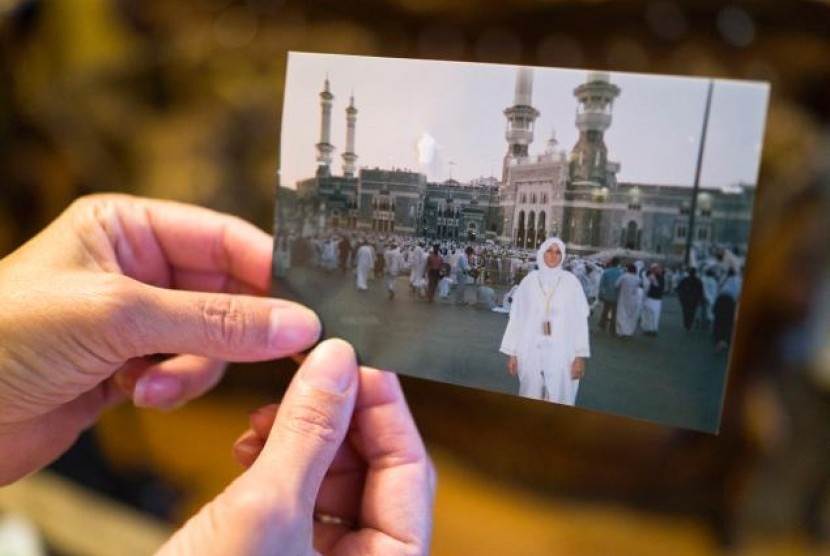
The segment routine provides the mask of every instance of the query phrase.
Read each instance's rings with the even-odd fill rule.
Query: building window
[[[525,224],[525,215],[524,211],[519,211],[518,224],[516,235],[516,244],[520,247],[524,247],[524,243],[526,235]]]
[[[707,227],[699,227],[697,230],[697,240],[700,241],[708,241],[709,239],[709,228]]]
[[[521,201],[519,201],[523,204],[526,204],[527,202],[527,197],[525,193],[522,193],[521,197]]]
[[[640,234],[639,236],[640,229],[635,221],[629,221],[626,227],[623,242],[623,246],[628,249],[639,249]]]
[[[547,204],[548,200],[547,194],[545,193],[543,193],[542,196],[542,204]]]
[[[682,240],[686,239],[687,235],[687,226],[684,224],[678,224],[675,231],[675,238],[681,240]]]

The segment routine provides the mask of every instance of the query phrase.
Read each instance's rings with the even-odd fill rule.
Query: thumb
[[[349,427],[358,388],[358,375],[355,354],[350,345],[341,340],[329,340],[322,343],[307,357],[291,384],[282,401],[265,447],[254,464],[214,500],[196,514],[157,554],[306,554],[312,544],[312,514],[319,487]]]
[[[292,382],[281,403],[270,434],[262,452],[249,472],[255,475],[262,475],[262,484],[279,484],[284,495],[307,506],[297,509],[310,515],[321,484],[349,428],[358,388],[358,366],[353,348],[346,341],[334,339],[321,343],[305,360]]]
[[[243,295],[172,290],[137,284],[132,291],[132,302],[125,304],[120,324],[105,328],[110,332],[109,345],[121,346],[129,352],[120,354],[129,358],[157,353],[184,353],[229,361],[251,361],[278,358],[306,349],[318,339],[321,329],[319,320],[313,312],[299,304],[284,300]]]

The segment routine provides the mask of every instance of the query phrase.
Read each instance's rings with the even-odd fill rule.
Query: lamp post
[[[711,104],[713,93],[714,81],[710,79],[708,85],[707,95],[702,126],[701,139],[699,145],[692,196],[689,218],[689,222],[686,239],[684,258],[684,266],[688,266],[690,261],[697,206],[700,177],[707,133]]]

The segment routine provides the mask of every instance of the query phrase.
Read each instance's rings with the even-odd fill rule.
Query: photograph
[[[290,52],[288,57],[275,199],[273,293],[298,300],[315,310],[324,324],[323,337],[342,337],[354,345],[362,364],[415,377],[713,433],[718,431],[747,255],[770,89],[766,82],[522,66]]]

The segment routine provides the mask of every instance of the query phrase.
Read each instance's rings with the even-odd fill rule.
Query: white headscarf
[[[548,284],[559,279],[563,271],[562,266],[564,262],[566,254],[566,248],[563,241],[556,237],[551,237],[544,241],[539,248],[537,252],[537,264],[540,275],[543,281]],[[544,253],[555,243],[559,248],[562,256],[558,265],[552,268],[547,265],[544,260]]]

